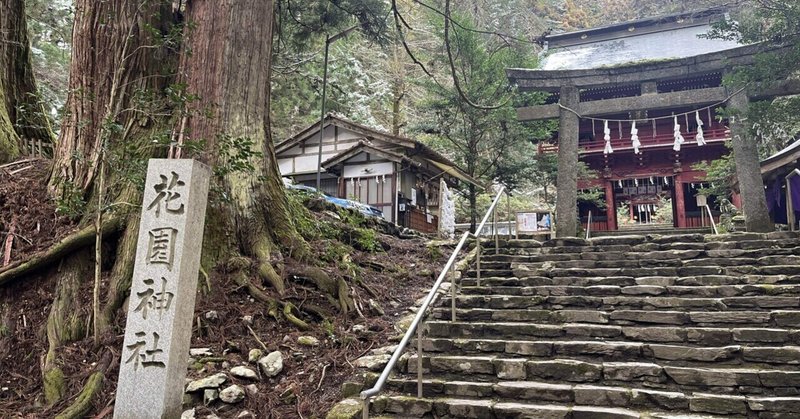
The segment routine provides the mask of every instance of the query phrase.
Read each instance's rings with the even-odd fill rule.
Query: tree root
[[[22,276],[36,270],[44,268],[77,250],[84,248],[93,244],[95,239],[95,226],[88,226],[66,237],[51,247],[46,251],[24,261],[20,261],[0,270],[0,286],[5,285]],[[122,224],[119,218],[115,217],[109,219],[102,225],[102,234],[104,237],[117,232],[122,228]]]
[[[98,365],[97,369],[91,374],[83,388],[73,403],[56,416],[56,419],[76,419],[85,417],[91,408],[93,399],[101,391],[105,375],[112,361],[110,352],[106,351]]]
[[[251,296],[258,301],[268,305],[269,307],[268,313],[277,320],[279,315],[278,306],[283,305],[282,313],[285,318],[301,330],[307,330],[311,328],[307,323],[297,317],[294,313],[300,311],[293,304],[288,302],[282,303],[268,295],[265,290],[251,282],[247,274],[247,269],[251,264],[249,259],[242,257],[234,257],[228,263],[228,269],[233,271],[232,276],[237,285],[246,289]]]
[[[297,311],[299,314],[299,310],[291,303],[285,302],[283,311],[284,317],[297,327],[298,329],[303,330],[309,330],[310,326],[305,322],[294,315],[292,311]]]
[[[104,373],[99,372],[92,373],[83,389],[73,404],[56,416],[56,419],[72,419],[83,418],[92,406],[92,400],[102,387],[102,385],[104,378]]]

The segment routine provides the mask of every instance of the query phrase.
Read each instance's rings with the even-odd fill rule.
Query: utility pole
[[[316,179],[316,187],[319,192],[321,192],[321,173],[322,169],[321,165],[322,159],[322,148],[324,133],[324,122],[326,114],[326,103],[327,81],[328,70],[329,48],[331,44],[344,37],[354,30],[357,29],[358,25],[354,25],[332,36],[328,36],[326,39],[324,55],[324,62],[323,79],[321,105],[321,111],[319,131],[318,163]]]

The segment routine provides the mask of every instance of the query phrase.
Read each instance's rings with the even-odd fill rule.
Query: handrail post
[[[423,393],[423,370],[422,372],[423,364],[422,360],[423,356],[422,329],[423,324],[421,322],[417,327],[417,379],[417,389],[418,397],[422,399]]]
[[[510,241],[512,237],[511,210],[510,193],[506,192],[507,204],[507,209],[508,231],[508,238]]]
[[[497,213],[497,209],[495,208],[493,216],[493,227],[495,238],[495,255],[499,254],[499,235],[497,221],[498,217]]]
[[[369,419],[369,415],[370,403],[371,398],[367,397],[363,399],[362,414],[362,419]]]
[[[481,257],[482,249],[480,236],[478,235],[476,238],[476,279],[477,277],[476,284],[479,288],[481,284]]]
[[[456,323],[456,304],[457,292],[455,280],[455,273],[452,269],[450,273],[451,301],[451,321]]]

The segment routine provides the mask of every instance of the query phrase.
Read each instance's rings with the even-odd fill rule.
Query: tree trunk
[[[49,183],[51,191],[57,199],[71,192],[87,200],[99,165],[100,150],[103,146],[110,150],[118,146],[126,146],[133,142],[148,143],[155,127],[164,123],[163,109],[159,109],[157,100],[145,103],[144,98],[151,94],[160,94],[170,81],[169,64],[170,51],[155,32],[168,33],[171,22],[171,13],[167,2],[111,0],[107,1],[76,0],[69,92],[60,133],[54,153],[54,164]]]
[[[0,163],[16,158],[20,153],[22,146],[21,139],[37,139],[50,141],[52,136],[48,121],[38,100],[38,92],[35,82],[32,68],[30,44],[28,39],[24,0],[0,0]]]
[[[477,216],[478,218],[477,209],[477,193],[476,186],[472,184],[469,184],[468,189],[468,195],[470,211],[470,230],[476,233],[478,236],[480,232],[474,231],[477,227]]]
[[[188,92],[200,98],[187,108],[187,138],[207,141],[207,161],[221,169],[223,187],[229,200],[229,221],[237,235],[240,252],[257,260],[259,276],[282,294],[286,288],[283,279],[272,267],[271,260],[278,242],[293,256],[302,258],[308,251],[307,245],[297,232],[289,215],[288,205],[277,164],[269,126],[271,60],[273,29],[273,1],[258,0],[224,1],[196,0],[188,4],[187,19],[196,25],[185,41],[185,51],[192,51],[183,55],[180,68]],[[245,170],[234,170],[230,167],[237,155],[244,158],[251,166]],[[247,140],[236,145],[238,140]]]

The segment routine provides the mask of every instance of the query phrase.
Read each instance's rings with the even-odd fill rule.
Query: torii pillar
[[[729,99],[729,106],[738,114],[731,119],[731,132],[735,163],[746,227],[748,232],[770,232],[774,230],[774,226],[769,216],[760,168],[756,139],[750,134],[746,121],[746,115],[749,105],[749,98],[745,92],[738,92]]]
[[[577,185],[579,154],[578,146],[579,134],[579,116],[566,108],[577,110],[580,103],[580,92],[576,86],[561,86],[560,91],[560,103],[559,116],[560,122],[558,146],[557,200],[556,205],[556,237],[573,237],[577,235],[578,220],[577,215]]]

